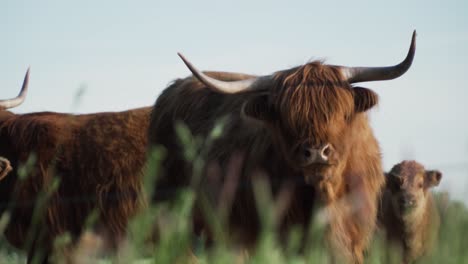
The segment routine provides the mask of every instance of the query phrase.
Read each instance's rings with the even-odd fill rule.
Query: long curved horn
[[[416,45],[416,31],[414,31],[412,37],[411,44],[408,53],[406,57],[402,62],[398,64],[393,66],[383,67],[349,67],[341,66],[341,71],[349,83],[353,83],[371,81],[389,80],[392,79],[397,78],[404,74],[410,67],[413,61],[415,53]]]
[[[29,67],[24,78],[23,84],[20,92],[18,96],[14,98],[5,100],[0,100],[0,110],[3,110],[15,107],[23,103],[25,99],[28,89],[29,77],[30,69]]]
[[[272,79],[270,76],[262,76],[254,78],[243,80],[229,82],[217,80],[206,75],[198,69],[180,53],[177,53],[182,60],[189,69],[197,79],[210,88],[218,92],[232,94],[240,92],[253,91],[262,89],[260,84]]]

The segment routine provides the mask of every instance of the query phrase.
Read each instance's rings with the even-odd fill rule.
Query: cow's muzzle
[[[301,160],[301,165],[304,167],[310,166],[316,164],[330,164],[331,162],[331,158],[334,152],[334,149],[331,144],[327,143],[317,148],[315,147],[311,147],[307,144],[305,144],[301,147],[299,155],[299,159]]]
[[[416,207],[416,198],[412,195],[402,195],[398,200],[398,202],[400,209],[403,213],[407,213],[411,211],[412,209]]]

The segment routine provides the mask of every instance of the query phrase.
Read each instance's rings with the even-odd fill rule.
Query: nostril
[[[401,205],[403,205],[407,204],[407,199],[403,198],[399,198],[401,199],[399,201]]]
[[[303,155],[307,158],[310,158],[311,156],[311,151],[308,149],[304,149]]]
[[[326,157],[330,157],[329,156],[331,153],[331,148],[329,144],[327,144],[322,150],[322,156]]]
[[[312,147],[308,144],[304,144],[299,148],[297,153],[299,156],[302,162],[306,162],[307,164],[318,163],[323,164],[328,162],[329,160],[329,156],[331,156],[333,152],[333,147],[329,144],[324,145],[326,146],[320,147]]]
[[[404,207],[411,207],[415,206],[416,202],[416,200],[415,199],[407,198],[401,198],[399,201],[400,205]]]

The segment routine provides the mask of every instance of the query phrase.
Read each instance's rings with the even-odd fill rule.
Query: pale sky
[[[416,159],[431,169],[440,169],[444,174],[440,189],[450,190],[452,197],[468,199],[468,194],[463,194],[468,187],[468,1],[413,1],[409,0],[387,1],[240,1],[146,1],[84,0],[80,1],[46,0],[41,1],[3,0],[0,4],[0,73],[1,100],[17,95],[27,67],[31,66],[30,91],[24,104],[13,111],[19,113],[42,111],[74,112],[81,113],[122,110],[153,104],[158,95],[173,79],[188,76],[189,72],[176,54],[179,50],[201,69],[243,72],[253,74],[265,74],[299,65],[314,59],[325,59],[327,63],[351,66],[380,66],[398,63],[406,55],[413,29],[417,30],[417,51],[412,68],[402,77],[396,80],[361,84],[379,93],[380,105],[371,111],[372,126],[381,145],[386,170],[403,159]],[[74,108],[74,99],[80,87],[85,89],[79,104]]]

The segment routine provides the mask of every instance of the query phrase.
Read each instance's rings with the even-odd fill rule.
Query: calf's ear
[[[400,176],[391,172],[387,173],[385,173],[386,178],[386,182],[387,188],[389,188],[391,190],[396,191],[400,189],[403,183],[403,178]]]
[[[425,181],[426,185],[428,188],[438,186],[442,178],[442,174],[440,171],[434,170],[429,170],[425,171]]]
[[[369,89],[361,87],[354,87],[352,88],[353,94],[355,107],[355,111],[358,112],[362,112],[366,111],[374,106],[378,103],[378,96],[376,93]]]
[[[244,118],[248,118],[253,119],[259,121],[270,123],[274,121],[276,117],[275,116],[275,112],[272,105],[270,104],[268,99],[268,95],[256,95],[246,101],[243,105],[241,111],[241,116]]]

